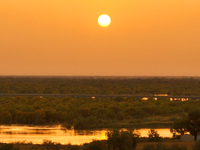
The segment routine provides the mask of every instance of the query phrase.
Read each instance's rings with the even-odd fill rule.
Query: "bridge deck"
[[[145,98],[143,97],[148,98],[182,98],[195,99],[199,99],[200,97],[200,96],[179,96],[169,95],[165,96],[159,95],[131,95],[127,94],[121,95],[102,94],[0,94],[1,97],[15,97],[19,96],[30,97],[93,97],[97,98],[98,97],[102,97],[106,98],[106,97],[110,98],[115,97],[128,97],[141,98]]]

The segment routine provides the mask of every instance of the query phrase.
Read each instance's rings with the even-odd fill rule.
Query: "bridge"
[[[132,97],[137,99],[148,98],[162,98],[179,99],[200,99],[200,96],[184,96],[164,95],[137,95],[125,94],[119,95],[121,94],[113,94],[115,95],[111,94],[0,94],[0,97],[20,97],[18,96],[25,97],[74,97],[81,98],[85,97],[92,98],[101,98],[99,97],[106,98],[114,98],[118,97],[125,98]]]

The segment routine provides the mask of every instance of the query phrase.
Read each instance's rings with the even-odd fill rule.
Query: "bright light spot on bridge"
[[[148,97],[143,97],[142,100],[148,100]]]
[[[168,94],[154,94],[154,96],[168,96]]]

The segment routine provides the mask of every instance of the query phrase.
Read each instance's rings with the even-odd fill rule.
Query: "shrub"
[[[85,146],[84,146],[83,150],[107,150],[107,146],[105,142],[106,141],[98,141],[94,140],[94,141]]]
[[[108,145],[108,149],[115,150],[124,150],[135,149],[136,147],[137,142],[136,144],[136,142],[138,135],[133,133],[132,131],[121,131],[114,129],[113,131],[109,132],[107,132],[108,139],[107,141]]]
[[[43,142],[43,146],[47,149],[45,150],[59,150],[60,149],[60,145],[62,144],[53,142],[50,140],[44,140]]]

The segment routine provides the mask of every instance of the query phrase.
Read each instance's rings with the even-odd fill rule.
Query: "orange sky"
[[[200,76],[200,0],[101,0],[20,0],[0,0],[0,75],[71,75],[130,76]],[[104,28],[99,26],[97,20],[99,15],[107,13],[112,19],[111,26]]]

